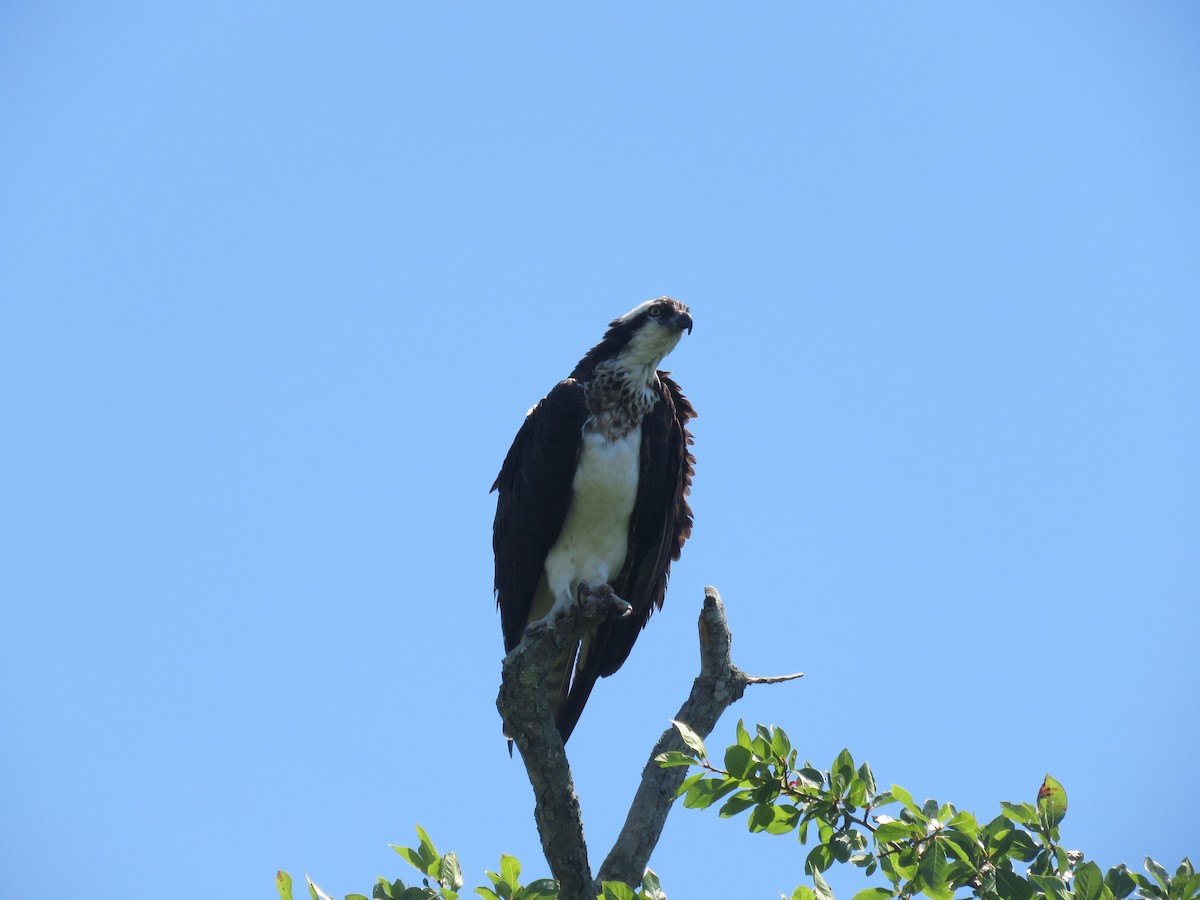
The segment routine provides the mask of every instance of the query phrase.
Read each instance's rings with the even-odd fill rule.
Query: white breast
[[[578,583],[583,580],[592,585],[606,583],[620,571],[625,562],[630,521],[637,493],[640,464],[641,430],[639,426],[625,437],[611,441],[596,433],[585,432],[572,489],[572,499],[562,531],[547,557],[545,567],[547,580],[557,602],[566,602],[573,598]]]

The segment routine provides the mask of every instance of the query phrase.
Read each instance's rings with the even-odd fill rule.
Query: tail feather
[[[550,707],[553,713],[564,744],[578,719],[591,686],[590,682],[576,708],[576,692],[580,683],[579,678],[582,662],[586,655],[587,641],[585,638],[582,649],[579,643],[559,655],[547,673],[544,684]],[[513,755],[513,740],[506,728],[504,735],[508,742],[509,756]]]
[[[588,665],[591,658],[592,635],[586,635],[582,640],[574,659],[574,670],[568,690],[563,692],[560,703],[554,707],[556,724],[565,745],[579,719],[597,679],[598,675],[595,665]]]
[[[591,653],[592,636],[588,635],[578,644],[560,654],[546,675],[544,686],[562,741],[566,743],[579,719],[600,673]],[[508,740],[510,757],[512,754],[512,738],[506,731],[505,736]]]
[[[580,646],[576,644],[558,656],[553,666],[547,673],[545,685],[551,709],[554,713],[557,722],[560,711],[566,706],[572,683],[571,672]]]

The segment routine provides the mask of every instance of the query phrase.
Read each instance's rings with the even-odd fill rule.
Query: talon
[[[606,605],[610,616],[618,618],[625,618],[632,614],[633,609],[632,605],[617,595],[613,587],[607,583],[592,585],[582,581],[578,584],[576,592],[577,602],[580,606],[589,600],[602,602]]]
[[[546,619],[542,619],[531,623],[527,626],[524,632],[524,637],[535,637],[547,631],[553,631],[553,623]]]

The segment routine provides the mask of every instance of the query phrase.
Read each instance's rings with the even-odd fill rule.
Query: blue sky
[[[755,689],[721,721],[714,743],[731,740],[736,719],[778,723],[820,765],[847,746],[883,780],[991,817],[1000,800],[1030,799],[1047,771],[1069,790],[1066,840],[1106,866],[1151,855],[1170,865],[1200,849],[1191,803],[1200,717],[1196,643],[1200,578],[1200,12],[1190,3],[651,4],[113,3],[8,5],[0,15],[0,365],[5,428],[0,526],[0,716],[4,723],[0,868],[5,896],[36,896],[82,881],[96,897],[272,897],[275,868],[308,873],[338,897],[409,868],[386,844],[409,842],[418,822],[478,880],[504,850],[544,875],[523,767],[507,758],[494,705],[502,643],[491,591],[489,487],[521,418],[623,311],[664,293],[690,304],[697,325],[667,362],[696,406],[696,527],[666,599],[623,670],[599,686],[570,745],[595,863],[605,856],[651,744],[683,699],[696,667],[695,621],[707,583],[724,593],[740,666],[759,675],[805,670],[802,682]],[[704,814],[676,809],[653,862],[672,897],[774,897],[803,880],[801,848]],[[841,897],[866,885],[853,872],[834,881]]]

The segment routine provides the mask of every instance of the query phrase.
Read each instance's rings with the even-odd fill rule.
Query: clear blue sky
[[[523,767],[507,758],[494,705],[502,643],[491,591],[491,483],[522,416],[622,312],[659,293],[690,303],[697,326],[668,361],[696,408],[696,528],[666,599],[623,671],[599,685],[570,747],[596,863],[608,850],[649,747],[683,698],[696,668],[695,620],[706,583],[722,589],[741,666],[759,675],[805,670],[802,682],[754,690],[717,729],[727,739],[737,718],[782,724],[824,766],[846,745],[881,778],[991,817],[999,800],[1030,799],[1047,771],[1070,792],[1066,840],[1106,866],[1152,854],[1171,866],[1200,849],[1194,806],[1200,711],[1200,9],[1194,3],[461,4],[390,2],[8,4],[0,15],[0,366],[3,395],[0,601],[0,894],[31,898],[83,884],[94,897],[271,897],[275,868],[308,873],[337,896],[410,871],[386,844],[410,841],[419,822],[479,880],[505,850],[544,875]],[[799,846],[680,808],[653,862],[673,898],[772,898],[803,880]],[[854,873],[834,883],[844,897],[866,884]]]

